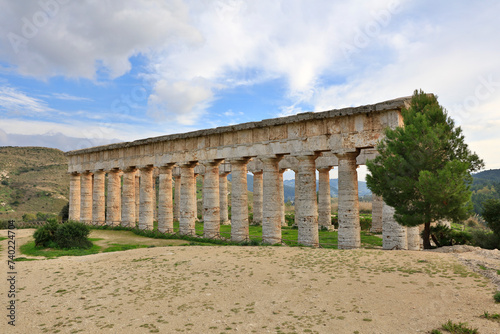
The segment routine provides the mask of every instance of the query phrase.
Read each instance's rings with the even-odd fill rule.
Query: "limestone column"
[[[201,174],[197,173],[194,173],[194,181],[192,190],[194,194],[195,204],[194,209],[195,207],[195,222],[199,222],[200,221],[198,217],[198,205],[197,188],[197,184],[198,176]]]
[[[279,193],[279,197],[281,209],[281,226],[287,226],[285,216],[285,209],[284,196],[284,192],[283,173],[287,170],[285,169],[280,169],[279,172],[278,177]]]
[[[203,183],[203,206],[204,228],[204,238],[212,238],[220,236],[220,223],[221,219],[220,215],[219,176],[219,169],[220,161],[213,161],[205,162],[205,171]]]
[[[229,173],[230,172],[224,172],[219,174],[219,189],[220,211],[220,221],[222,225],[230,225],[231,221],[229,220],[228,211],[228,198],[227,177]]]
[[[416,226],[412,227],[407,227],[407,246],[408,250],[420,250],[421,241],[420,232],[419,226]]]
[[[197,204],[194,190],[196,181],[194,173],[194,168],[197,163],[187,163],[181,165],[181,185],[179,221],[179,233],[182,235],[188,235],[195,234],[195,227]]]
[[[70,182],[69,205],[69,215],[68,219],[74,221],[80,221],[80,207],[81,201],[80,197],[81,193],[81,183],[80,179],[81,177],[79,173],[70,173]]]
[[[263,213],[263,171],[257,171],[253,173],[253,224],[258,225],[262,225]]]
[[[331,167],[326,167],[318,169],[319,177],[318,202],[318,226],[330,229],[332,228],[331,219],[331,205],[330,182],[330,173]]]
[[[117,169],[113,169],[108,172],[107,200],[106,219],[106,224],[113,226],[120,225],[121,221],[121,182],[120,171]]]
[[[135,185],[135,222],[139,223],[137,222],[139,221],[140,203],[140,170],[136,171],[135,180],[134,187]]]
[[[294,170],[294,177],[295,181],[294,186],[294,223],[293,225],[294,227],[298,227],[298,223],[297,216],[298,207],[299,203],[297,203],[297,195],[299,191],[298,182],[298,169],[296,170]]]
[[[159,178],[158,211],[158,231],[162,233],[173,233],[174,229],[173,222],[173,212],[172,189],[172,171],[173,165],[168,165],[159,168]]]
[[[298,208],[300,209],[296,212],[298,227],[298,243],[303,245],[316,247],[319,246],[318,219],[318,212],[316,192],[316,174],[315,161],[317,157],[316,155],[307,156],[296,156],[299,162],[297,179],[298,185],[298,192],[296,195],[296,203],[299,203]]]
[[[97,225],[104,225],[105,221],[105,172],[102,170],[98,170],[94,172],[93,183],[93,196],[92,219],[92,224]]]
[[[154,220],[153,215],[154,204],[153,201],[153,166],[147,166],[140,169],[140,197],[139,220],[139,229],[145,230],[147,229],[152,230],[154,226],[153,223]]]
[[[383,249],[391,250],[394,249],[407,249],[407,231],[405,227],[397,223],[394,217],[395,212],[394,208],[384,203],[383,208],[383,224],[382,229],[383,245]]]
[[[122,209],[121,222],[122,226],[131,227],[135,227],[136,217],[136,184],[135,186],[136,178],[136,168],[128,168],[124,170],[123,178],[122,201]]]
[[[272,156],[270,157],[262,157],[261,160],[263,163],[263,210],[262,233],[262,239],[263,243],[273,244],[280,243],[282,239],[281,228],[281,221],[282,209],[281,209],[279,192],[280,188],[279,183],[279,163],[281,157]]]
[[[375,233],[381,233],[382,231],[382,217],[383,207],[384,203],[382,197],[374,194],[372,196],[372,225],[370,231],[370,232]]]
[[[358,189],[357,170],[356,158],[359,152],[336,154],[338,159],[339,169],[338,173],[339,183],[338,197],[339,201],[338,218],[339,222],[338,235],[338,249],[348,249],[359,248],[361,244],[360,233],[361,229],[359,219]]]
[[[247,186],[247,164],[250,159],[239,159],[231,160],[232,189],[231,196],[231,240],[237,242],[245,241],[249,239],[248,203]]]
[[[174,220],[180,221],[179,220],[180,216],[179,214],[180,210],[181,184],[181,176],[179,173],[178,175],[174,175],[175,186],[174,193],[175,191],[174,198]]]
[[[80,222],[87,224],[91,224],[92,220],[92,173],[88,172],[81,173],[81,189],[80,198],[81,202],[80,207]]]

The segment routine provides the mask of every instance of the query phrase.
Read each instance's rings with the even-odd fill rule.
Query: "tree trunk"
[[[423,245],[424,249],[431,249],[430,238],[430,222],[426,222],[424,225],[423,238]]]

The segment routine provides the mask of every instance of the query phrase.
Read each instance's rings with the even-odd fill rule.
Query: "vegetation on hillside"
[[[62,151],[56,149],[37,147],[0,147],[0,219],[20,219],[25,214],[51,214],[58,215],[63,207],[68,202],[69,182],[67,174],[67,159]]]

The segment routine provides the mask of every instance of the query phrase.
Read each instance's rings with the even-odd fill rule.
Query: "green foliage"
[[[37,247],[47,247],[63,249],[74,248],[80,248],[87,249],[92,247],[92,243],[87,239],[90,232],[90,227],[82,223],[72,221],[62,224],[58,224],[57,220],[53,219],[49,219],[46,224],[38,228],[34,233],[35,245]]]
[[[292,226],[294,225],[295,221],[295,214],[293,213],[289,213],[285,214],[285,219],[287,226],[291,227]]]
[[[500,322],[500,314],[496,313],[490,314],[489,312],[485,311],[484,312],[482,316],[481,314],[481,317],[489,320],[496,321]],[[500,292],[499,293],[500,295]],[[499,298],[500,300],[500,297]]]
[[[493,297],[496,303],[500,303],[500,291],[499,291],[495,293]]]
[[[80,248],[87,249],[91,247],[92,243],[88,240],[88,236],[90,232],[90,227],[82,223],[73,221],[70,221],[63,224],[59,225],[54,235],[54,240],[58,247],[63,249],[76,248]]]
[[[468,149],[461,128],[455,126],[453,121],[439,104],[435,96],[426,94],[422,91],[415,91],[408,109],[403,109],[404,126],[385,130],[386,139],[376,146],[380,156],[366,163],[371,175],[367,175],[367,185],[377,195],[382,196],[386,203],[395,208],[395,220],[403,226],[417,226],[425,223],[424,248],[430,248],[429,234],[430,222],[445,219],[456,221],[465,220],[472,212],[470,185],[472,178],[470,173],[483,167],[483,161]]]
[[[454,230],[444,225],[439,224],[430,228],[430,234],[437,247],[458,245],[471,244],[473,238],[471,234],[467,232],[463,231]]]
[[[43,256],[49,258],[53,258],[61,256],[81,256],[99,253],[101,247],[94,244],[91,248],[85,249],[78,248],[64,249],[58,249],[48,248],[46,249],[35,246],[35,242],[29,242],[19,247],[21,252],[21,253],[26,255],[33,256]]]
[[[65,205],[64,205],[60,212],[60,216],[62,221],[67,221],[69,218],[69,202]]]
[[[489,199],[483,203],[483,208],[482,215],[486,222],[489,228],[498,236],[500,236],[500,200],[494,199]]]
[[[29,213],[25,213],[26,214],[23,214],[22,219],[25,223],[26,222],[36,221],[37,218],[35,214]]]
[[[59,226],[58,222],[53,219],[48,220],[46,224],[38,228],[37,229],[34,234],[35,246],[40,247],[50,247],[54,246],[54,240],[55,234]]]
[[[361,230],[366,230],[364,231],[370,230],[372,223],[372,218],[370,217],[365,217],[361,216],[360,218],[360,222]]]
[[[497,235],[492,232],[485,230],[480,229],[476,229],[471,231],[472,239],[472,245],[480,247],[486,249],[491,249],[500,248],[500,236]]]
[[[338,229],[338,216],[336,215],[334,216],[332,216],[331,219],[332,225],[334,225],[335,229]]]
[[[447,331],[453,334],[479,334],[478,329],[473,329],[468,327],[467,323],[461,323],[461,322],[457,324],[452,322],[450,319],[448,322],[442,325],[442,329]]]

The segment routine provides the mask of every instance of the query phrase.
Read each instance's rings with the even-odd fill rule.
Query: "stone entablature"
[[[79,220],[86,223],[131,226],[137,223],[140,229],[152,229],[156,215],[160,232],[173,232],[173,220],[179,220],[179,234],[194,234],[197,214],[196,175],[203,175],[202,202],[203,206],[204,236],[208,238],[220,237],[220,224],[231,224],[231,240],[236,241],[249,240],[249,228],[246,173],[254,173],[254,223],[262,223],[262,241],[268,243],[281,242],[281,228],[285,223],[283,192],[283,172],[288,169],[295,171],[296,183],[295,223],[298,227],[298,243],[318,247],[318,227],[331,227],[331,215],[328,172],[334,166],[339,166],[339,248],[356,248],[360,246],[359,209],[357,187],[357,166],[376,156],[375,146],[384,136],[384,130],[388,127],[394,128],[402,124],[401,109],[409,103],[410,96],[366,106],[298,115],[187,133],[164,136],[67,152],[70,177],[70,219]],[[382,228],[384,233],[384,246],[407,245],[405,228],[398,233]],[[227,176],[232,173],[231,221],[228,217]],[[320,193],[316,195],[316,170],[320,173]],[[174,181],[176,193],[172,197]],[[108,192],[104,193],[106,181]]]
[[[70,173],[97,170],[124,169],[130,166],[142,167],[147,165],[162,166],[171,163],[187,163],[191,161],[199,161],[273,155],[291,155],[314,154],[314,152],[340,152],[366,148],[373,148],[383,135],[383,130],[387,127],[394,127],[401,123],[401,109],[410,98],[401,98],[372,105],[313,113],[311,112],[298,115],[191,132],[183,134],[176,134],[90,148],[67,152]]]

